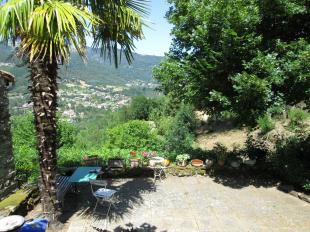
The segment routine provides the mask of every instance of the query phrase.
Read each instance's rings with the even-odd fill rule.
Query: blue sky
[[[171,40],[170,32],[172,28],[172,25],[168,23],[164,17],[169,8],[169,5],[166,0],[151,0],[150,7],[150,15],[148,19],[151,23],[151,29],[147,28],[144,28],[145,39],[135,43],[136,47],[136,52],[140,54],[163,56],[165,52],[168,52],[170,46]]]

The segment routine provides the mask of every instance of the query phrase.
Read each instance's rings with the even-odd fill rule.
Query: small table
[[[86,183],[92,180],[95,180],[100,173],[102,168],[100,167],[78,167],[72,175],[69,180],[69,182],[74,183]]]
[[[13,231],[18,231],[24,223],[25,221],[24,217],[17,215],[13,215],[4,218],[0,220],[0,232]]]

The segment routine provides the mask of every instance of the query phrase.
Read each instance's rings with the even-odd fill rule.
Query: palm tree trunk
[[[41,199],[43,207],[43,211],[50,221],[50,224],[54,224],[58,221],[58,217],[60,214],[59,204],[56,197],[56,184],[57,162],[56,146],[57,137],[56,122],[57,100],[57,72],[58,66],[56,60],[51,63],[46,58],[40,59],[39,58],[30,63],[31,75],[31,90],[33,105],[33,110],[35,121],[37,140],[37,147],[39,155],[41,182]]]

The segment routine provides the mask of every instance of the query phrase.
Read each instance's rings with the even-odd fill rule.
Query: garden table
[[[92,181],[90,180],[95,180],[100,173],[102,168],[100,167],[78,167],[72,175],[69,180],[69,182],[74,183],[86,183]]]

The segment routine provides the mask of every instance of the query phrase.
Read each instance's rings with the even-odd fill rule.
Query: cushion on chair
[[[115,193],[117,192],[114,190],[102,188],[98,189],[94,194],[95,196],[100,197],[109,197],[113,196],[114,192]]]

